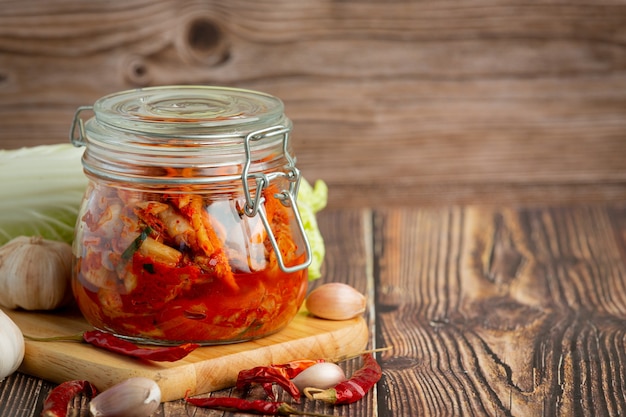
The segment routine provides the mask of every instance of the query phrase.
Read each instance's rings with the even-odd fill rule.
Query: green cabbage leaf
[[[297,203],[302,222],[311,248],[312,260],[308,270],[309,280],[314,280],[321,277],[321,269],[325,255],[325,247],[323,237],[320,231],[317,223],[316,214],[325,207],[327,203],[328,191],[327,185],[321,180],[317,180],[312,187],[303,177],[298,190]]]
[[[18,236],[33,236],[38,235],[48,239],[71,243],[77,215],[88,180],[83,173],[81,161],[82,150],[69,144],[44,145],[13,150],[0,150],[0,246]]]

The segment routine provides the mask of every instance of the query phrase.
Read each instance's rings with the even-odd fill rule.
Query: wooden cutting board
[[[360,353],[366,346],[370,335],[364,319],[358,318],[346,321],[331,321],[314,318],[303,308],[288,327],[277,333],[255,341],[233,344],[201,347],[182,360],[173,363],[149,362],[130,358],[108,352],[84,343],[72,342],[46,342],[26,341],[26,354],[19,371],[57,383],[74,379],[85,379],[93,382],[100,391],[130,377],[143,376],[156,380],[162,391],[162,402],[183,398],[185,394],[194,395],[234,386],[239,370],[272,363],[282,363],[299,359],[333,358]],[[39,313],[5,310],[26,335],[38,337],[72,335],[91,329],[79,312]]]

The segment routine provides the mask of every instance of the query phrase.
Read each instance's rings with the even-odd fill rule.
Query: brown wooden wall
[[[102,95],[138,86],[191,83],[236,86],[266,91],[282,98],[295,125],[294,138],[301,168],[308,179],[322,178],[330,185],[330,205],[379,204],[425,204],[459,202],[626,200],[626,1],[406,0],[377,1],[369,0],[133,0],[115,1],[93,0],[0,0],[0,148],[66,141],[75,107],[92,103]]]

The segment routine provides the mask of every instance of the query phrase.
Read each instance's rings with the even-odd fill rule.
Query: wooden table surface
[[[324,276],[318,283],[342,280],[369,295],[368,318],[371,348],[392,347],[377,355],[384,374],[377,386],[355,405],[331,407],[304,400],[299,409],[345,416],[626,416],[626,201],[589,205],[549,206],[442,206],[380,209],[348,208],[325,210],[318,215],[327,246]],[[55,385],[17,372],[0,384],[0,416],[39,416],[45,396]],[[233,414],[197,409],[180,401],[165,403],[153,416],[229,416]],[[87,416],[86,399],[78,398],[72,404],[74,416]],[[360,365],[357,359],[343,364],[349,374]],[[226,390],[217,394],[242,395],[235,390]],[[290,400],[281,392],[279,399]]]

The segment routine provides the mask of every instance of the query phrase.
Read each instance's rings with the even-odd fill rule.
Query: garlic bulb
[[[0,309],[0,381],[15,372],[22,362],[25,352],[25,348],[24,339],[21,331],[17,325]]]
[[[323,285],[313,290],[306,299],[306,307],[310,313],[318,317],[333,320],[345,320],[353,318],[363,313],[366,307],[366,299],[364,295],[349,285],[343,283],[336,282]]]
[[[72,256],[71,246],[64,242],[48,240],[38,236],[34,237],[18,236],[0,247],[0,305],[11,309],[20,308],[27,310],[51,310],[67,304],[72,298],[70,285]]]
[[[330,388],[346,380],[346,377],[343,369],[333,362],[320,362],[306,369],[291,380],[301,392],[306,388],[315,388],[324,390],[325,389]]]
[[[157,409],[161,401],[161,392],[159,387],[155,381],[144,377],[134,377],[121,382],[104,391],[91,400],[89,407],[92,417],[147,417],[153,414]]]

